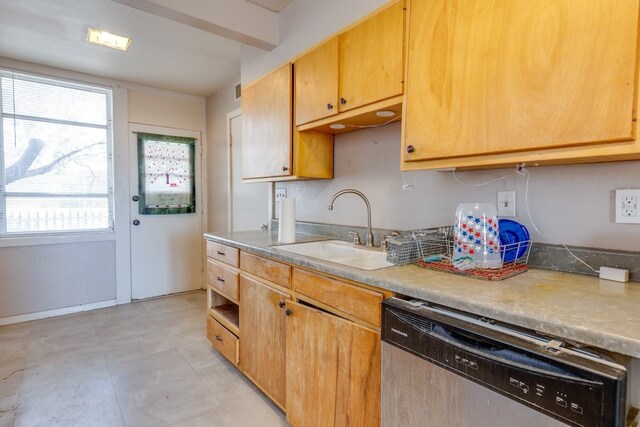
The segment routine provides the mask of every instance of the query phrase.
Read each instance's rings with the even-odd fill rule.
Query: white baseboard
[[[0,326],[36,320],[52,317],[62,316],[64,315],[87,311],[114,306],[116,305],[116,299],[111,300],[63,308],[33,313],[2,318],[0,318]]]

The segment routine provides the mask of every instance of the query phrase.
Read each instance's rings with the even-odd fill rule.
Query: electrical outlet
[[[276,188],[275,191],[275,201],[278,202],[282,199],[285,198],[286,198],[287,192],[286,188]]]
[[[624,190],[616,190],[615,207],[616,223],[635,223],[640,224],[640,215],[638,203],[640,200],[640,189],[628,189]]]
[[[516,217],[516,192],[513,190],[510,191],[498,191],[497,196],[497,213],[499,217]]]

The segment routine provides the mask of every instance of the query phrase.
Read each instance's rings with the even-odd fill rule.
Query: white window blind
[[[0,236],[22,234],[106,230],[112,228],[112,148],[111,91],[105,88],[9,72],[0,70]]]

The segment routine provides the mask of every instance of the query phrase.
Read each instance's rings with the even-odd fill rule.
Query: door
[[[285,357],[286,319],[284,309],[284,302],[289,299],[288,295],[276,291],[267,286],[241,275],[240,280],[240,309],[242,346],[240,348],[240,363],[245,373],[269,395],[277,405],[284,408],[286,391],[285,376]]]
[[[404,16],[403,1],[398,2],[347,31],[339,36],[339,71],[340,113],[345,111],[402,94],[403,90]]]
[[[202,230],[201,171],[201,145],[199,132],[130,124],[130,171],[131,267],[132,299],[141,299],[202,288],[203,280]],[[156,135],[152,137],[139,138],[144,134]]]
[[[338,110],[338,37],[334,37],[297,59],[294,64],[295,88],[295,124],[300,125],[337,114]]]
[[[243,178],[285,177],[292,175],[292,140],[293,136],[292,119],[293,104],[292,89],[292,64],[286,64],[242,90],[242,99],[243,121],[245,148],[243,152]]]
[[[229,231],[235,231],[256,230],[260,229],[260,225],[269,221],[268,203],[270,183],[242,183],[243,148],[242,129],[242,116],[239,110],[228,115],[228,121],[230,152],[230,173],[231,171],[229,198]]]
[[[380,425],[380,337],[377,333],[334,315],[289,300],[285,305],[290,311],[287,317],[286,334],[287,358],[287,420],[292,426],[359,426],[374,427]]]
[[[608,0],[566,0],[554,2],[543,0],[515,0],[489,3],[467,0],[415,0],[410,3],[406,98],[404,108],[404,161],[413,161],[554,148],[606,142],[632,140],[634,135],[638,22],[638,0],[612,2]]]

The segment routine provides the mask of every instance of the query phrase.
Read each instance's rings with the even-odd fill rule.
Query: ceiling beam
[[[158,16],[252,46],[267,50],[272,50],[278,45],[278,17],[276,13],[243,0],[112,0],[115,2]]]

